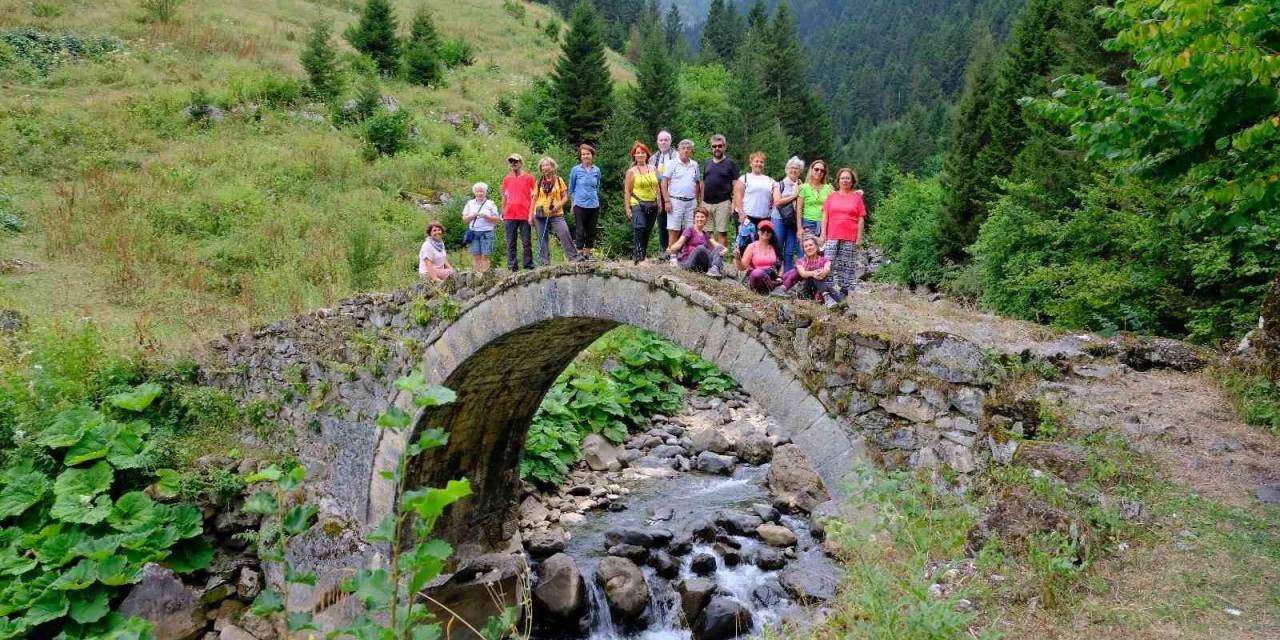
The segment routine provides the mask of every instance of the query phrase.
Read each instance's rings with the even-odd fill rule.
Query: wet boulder
[[[763,520],[758,515],[731,511],[721,511],[716,514],[714,523],[732,535],[751,535],[763,524]]]
[[[143,569],[138,582],[120,604],[117,612],[126,617],[140,617],[151,623],[153,636],[160,640],[184,640],[195,637],[203,628],[206,622],[206,614],[197,594],[185,586],[173,571],[156,564],[147,564]]]
[[[648,563],[660,577],[668,579],[673,579],[678,576],[680,568],[680,563],[668,553],[664,551],[656,551],[648,558]]]
[[[596,571],[596,580],[605,592],[606,599],[613,614],[623,621],[630,622],[638,620],[643,614],[650,600],[650,592],[642,571],[634,562],[623,558],[610,556],[601,560]]]
[[[694,464],[694,468],[703,473],[723,475],[732,475],[737,466],[737,460],[735,456],[731,455],[723,455],[707,451],[699,453]]]
[[[782,552],[772,547],[763,547],[757,550],[754,560],[757,567],[763,570],[777,570],[783,568],[786,563],[786,559]]]
[[[716,589],[716,585],[712,580],[705,578],[690,578],[682,581],[678,584],[677,589],[681,600],[682,610],[687,620],[696,620],[710,600]]]
[[[581,446],[583,458],[591,469],[595,471],[618,471],[623,467],[618,458],[622,450],[599,434],[590,434],[583,439]]]
[[[696,619],[692,628],[693,636],[696,640],[727,640],[749,633],[753,627],[753,619],[750,611],[735,599],[723,596],[714,596]]]
[[[606,546],[611,546],[619,544],[628,544],[648,548],[657,548],[665,546],[672,541],[674,534],[668,529],[653,527],[646,528],[634,527],[620,527],[608,530],[605,535]]]
[[[797,535],[787,527],[769,523],[759,525],[755,531],[756,535],[760,537],[765,543],[775,547],[785,547],[794,546],[797,542]]]
[[[537,583],[533,590],[534,602],[540,611],[552,617],[563,620],[576,618],[583,612],[585,605],[585,588],[583,579],[575,560],[567,554],[558,553],[545,560],[539,567],[539,575]]]
[[[524,546],[533,557],[547,557],[564,550],[567,542],[567,537],[563,529],[557,528],[534,531],[524,536]]]
[[[642,546],[627,544],[617,544],[607,548],[607,555],[625,558],[634,562],[643,563],[649,556],[649,550]]]
[[[830,499],[820,477],[813,469],[801,448],[792,443],[775,448],[773,458],[766,476],[766,482],[769,489],[776,497],[774,505],[784,510],[808,512],[818,505]]]
[[[715,556],[708,553],[698,553],[693,556],[691,562],[690,569],[695,575],[702,576],[708,575],[715,572],[718,564]]]

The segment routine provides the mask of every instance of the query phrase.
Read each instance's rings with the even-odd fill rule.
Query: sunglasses
[[[711,145],[711,148],[723,148],[726,146],[723,144],[715,144]]]
[[[815,168],[813,169],[814,173],[820,173],[824,174],[827,172],[826,169],[822,168]]]

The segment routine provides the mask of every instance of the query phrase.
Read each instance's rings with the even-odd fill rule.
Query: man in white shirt
[[[673,162],[665,163],[660,184],[664,205],[667,211],[668,246],[675,243],[683,230],[692,224],[694,210],[702,199],[702,184],[700,166],[692,158],[694,144],[692,140],[686,139],[678,144],[678,158]]]

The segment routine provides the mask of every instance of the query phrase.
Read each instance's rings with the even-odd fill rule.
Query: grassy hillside
[[[0,308],[18,309],[35,319],[94,316],[118,335],[130,335],[143,344],[182,345],[243,325],[321,307],[359,289],[383,289],[410,282],[425,221],[437,217],[456,222],[462,198],[476,180],[496,181],[505,169],[503,158],[513,150],[528,154],[497,107],[501,98],[513,98],[536,75],[550,73],[559,48],[542,29],[549,22],[561,22],[545,7],[530,4],[520,19],[499,0],[396,2],[403,31],[419,3],[430,8],[444,39],[462,37],[474,48],[475,64],[450,70],[445,87],[429,89],[387,80],[382,89],[413,115],[417,133],[410,151],[366,162],[357,130],[332,126],[328,106],[295,99],[303,75],[297,57],[313,19],[332,20],[336,35],[355,19],[361,4],[354,0],[184,2],[170,23],[149,22],[137,0],[108,0],[99,2],[0,0],[0,33],[30,27],[54,36],[108,36],[119,41],[121,51],[98,56],[60,57],[44,72],[24,62],[24,52],[0,45],[0,208],[16,213],[26,230],[0,236],[0,258],[17,258],[33,265],[0,270]],[[182,112],[200,89],[228,113],[220,122],[191,123]],[[436,213],[426,213],[398,197],[402,190],[433,195],[446,192],[456,197]],[[626,81],[631,71],[614,55],[615,77]],[[353,52],[335,35],[343,56]],[[474,130],[483,121],[491,132]]]

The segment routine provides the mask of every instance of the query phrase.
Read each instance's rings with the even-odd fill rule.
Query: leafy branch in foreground
[[[449,435],[439,428],[426,429],[407,447],[394,471],[384,472],[384,478],[396,484],[397,510],[387,515],[367,540],[388,545],[391,553],[389,567],[362,569],[343,583],[341,589],[356,598],[366,611],[326,637],[428,640],[441,637],[441,627],[418,596],[424,586],[439,575],[454,549],[446,542],[430,538],[437,520],[448,506],[472,493],[468,479],[450,480],[444,488],[407,488],[406,469],[408,462],[425,451],[446,445]],[[307,532],[315,522],[318,509],[310,504],[289,505],[286,496],[300,488],[305,478],[305,469],[299,466],[288,469],[272,466],[247,478],[249,482],[270,482],[273,489],[256,492],[246,503],[245,510],[276,518],[273,538],[259,541],[259,553],[263,560],[283,564],[286,583],[315,586],[315,574],[300,572],[289,564],[285,552],[290,540]],[[309,610],[290,610],[286,593],[265,589],[253,603],[252,612],[261,616],[284,616],[286,640],[296,634],[319,631]],[[436,407],[454,402],[455,393],[445,388],[428,386],[421,372],[397,380],[396,387],[411,393],[416,408]],[[411,415],[394,406],[376,420],[379,427],[401,433],[413,428]],[[413,543],[407,546],[405,536],[411,534]]]

